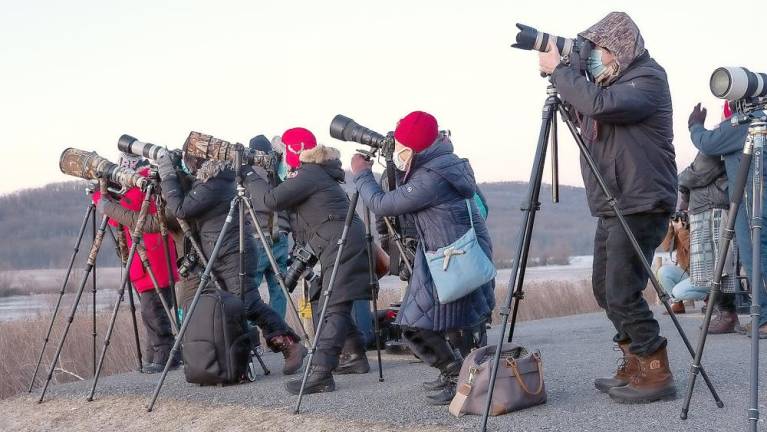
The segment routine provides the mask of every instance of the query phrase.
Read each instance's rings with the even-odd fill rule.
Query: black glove
[[[161,180],[163,180],[170,176],[176,175],[176,169],[172,157],[171,153],[166,151],[161,154],[157,160],[158,168],[158,173]]]
[[[707,112],[706,108],[701,108],[701,104],[699,102],[693,109],[689,117],[688,122],[688,128],[690,128],[696,124],[703,124],[706,118]]]

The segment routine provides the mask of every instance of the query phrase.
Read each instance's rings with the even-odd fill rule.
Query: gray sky
[[[390,130],[405,113],[417,109],[433,112],[442,128],[451,128],[458,155],[470,158],[479,181],[527,180],[539,127],[546,82],[537,73],[537,54],[510,48],[518,21],[550,33],[573,37],[612,10],[628,11],[641,29],[649,52],[667,69],[674,102],[677,162],[681,170],[695,155],[685,127],[692,104],[701,101],[709,108],[708,126],[718,123],[722,104],[709,94],[708,78],[717,65],[744,66],[757,71],[767,71],[762,30],[744,24],[725,28],[749,12],[701,1],[559,1],[537,2],[485,1],[391,1],[370,3],[359,1],[141,1],[27,1],[5,2],[0,17],[0,119],[3,143],[0,193],[67,179],[58,169],[58,157],[67,146],[93,151],[115,160],[117,139],[123,133],[173,148],[181,145],[191,129],[242,143],[260,132],[270,137],[292,126],[311,128],[321,142],[341,148],[346,166],[356,146],[330,139],[327,128],[334,114],[343,113],[380,132]],[[576,149],[569,138],[561,144],[560,170],[562,184],[582,185]]]

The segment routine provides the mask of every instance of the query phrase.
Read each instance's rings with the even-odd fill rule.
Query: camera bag
[[[250,338],[245,326],[244,312],[242,303],[238,297],[227,292],[216,289],[202,292],[193,314],[189,318],[188,327],[182,342],[182,352],[186,382],[204,385],[217,385],[236,384],[242,381],[246,375],[249,360]]]
[[[539,351],[529,352],[526,348],[511,344],[503,344],[489,415],[496,416],[545,403],[547,399],[543,376],[543,363]],[[467,356],[463,363],[458,380],[456,394],[449,407],[449,412],[455,416],[467,414],[483,415],[489,388],[492,367],[496,346],[490,345],[475,350]]]

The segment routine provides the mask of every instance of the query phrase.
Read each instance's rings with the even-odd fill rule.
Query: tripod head
[[[733,110],[735,113],[730,121],[733,127],[740,125],[758,122],[767,122],[767,115],[764,110],[767,110],[767,96],[763,97],[741,99],[733,102]]]

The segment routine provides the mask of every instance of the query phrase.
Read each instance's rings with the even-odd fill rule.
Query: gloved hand
[[[352,157],[351,162],[351,170],[353,174],[357,174],[365,170],[372,168],[373,162],[366,159],[364,155],[357,153]]]
[[[690,128],[696,124],[703,124],[706,118],[707,112],[706,108],[701,108],[701,103],[698,103],[693,109],[689,117],[688,122],[688,128]]]
[[[157,160],[158,168],[158,173],[161,180],[163,180],[170,176],[176,175],[175,165],[170,152],[166,151],[161,154]]]

